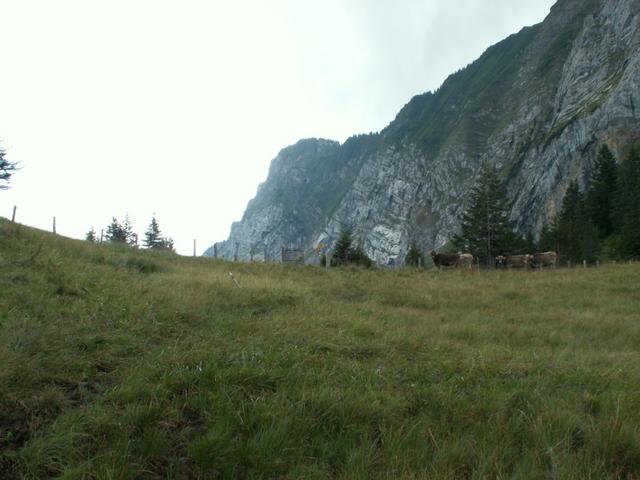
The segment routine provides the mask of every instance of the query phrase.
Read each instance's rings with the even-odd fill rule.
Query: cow
[[[524,254],[522,255],[512,255],[500,256],[496,257],[496,266],[503,268],[522,268],[526,269],[531,266],[533,256],[528,254]]]
[[[430,254],[433,260],[435,266],[439,268],[446,267],[456,267],[458,264],[460,255],[457,253],[447,253],[439,254],[432,250]]]
[[[555,269],[557,262],[557,253],[553,251],[548,252],[536,253],[530,257],[532,257],[532,264],[534,267],[542,269],[544,267],[548,266]]]
[[[459,266],[464,267],[471,269],[474,261],[474,258],[472,254],[466,253],[458,252],[458,258],[459,256],[458,264]]]

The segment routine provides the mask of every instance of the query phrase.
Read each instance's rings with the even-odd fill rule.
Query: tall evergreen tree
[[[17,168],[15,163],[8,162],[5,157],[6,153],[4,149],[0,148],[0,190],[4,190],[9,188],[8,183],[11,177]]]
[[[577,264],[585,260],[592,262],[599,256],[599,236],[598,231],[588,218],[586,197],[580,190],[577,182],[573,181],[569,186],[564,196],[560,213],[557,219],[555,231],[559,253],[565,260],[569,260]]]
[[[107,227],[106,234],[106,238],[108,242],[115,243],[127,243],[127,233],[123,226],[119,223],[116,217],[112,217],[112,223]]]
[[[612,211],[613,223],[617,238],[616,244],[620,255],[626,258],[640,258],[640,147],[634,147],[619,168],[619,178]]]
[[[350,263],[351,258],[350,257],[352,246],[353,238],[350,229],[344,229],[341,233],[334,249],[333,256],[331,261],[332,265],[344,265]]]
[[[588,219],[597,230],[601,238],[609,236],[613,231],[612,216],[612,212],[617,186],[617,166],[615,158],[610,149],[604,144],[600,149],[594,167],[594,171],[590,181],[590,186],[586,194],[585,204],[586,212]]]
[[[537,246],[537,250],[544,252],[549,251],[558,251],[559,247],[558,245],[557,230],[557,217],[552,220],[550,224],[545,224],[542,229],[539,240]]]
[[[572,181],[569,185],[563,199],[560,213],[558,217],[558,222],[557,234],[559,245],[560,253],[562,257],[575,263],[581,261],[583,256],[581,244],[584,208],[582,194],[576,181]]]
[[[155,214],[154,214],[147,230],[145,233],[145,237],[143,243],[146,248],[155,249],[160,248],[162,244],[162,235]]]
[[[453,238],[453,243],[457,248],[471,253],[487,266],[492,266],[494,257],[509,250],[514,237],[508,217],[507,199],[496,168],[486,163],[481,169],[475,184],[470,193],[469,204],[461,219],[461,232]]]

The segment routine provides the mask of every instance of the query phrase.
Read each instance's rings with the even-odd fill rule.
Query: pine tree
[[[561,210],[556,222],[556,236],[559,252],[564,259],[569,260],[577,264],[585,260],[592,262],[599,256],[600,244],[598,230],[591,222],[587,213],[586,198],[579,189],[577,182],[572,181],[569,186],[563,199]]]
[[[16,164],[8,161],[5,157],[6,153],[4,149],[0,148],[0,190],[4,190],[9,188],[7,184],[9,183],[10,179],[13,174],[17,169]]]
[[[116,217],[112,217],[112,223],[107,227],[106,234],[106,238],[108,242],[115,243],[127,243],[127,233],[122,225],[117,221]]]
[[[469,206],[464,213],[461,220],[461,233],[453,238],[453,242],[456,248],[471,253],[487,266],[492,266],[494,257],[509,250],[513,241],[514,236],[508,218],[507,199],[496,168],[485,163],[479,174],[475,184],[470,193]]]
[[[154,214],[147,230],[145,233],[145,237],[143,243],[146,248],[155,249],[161,248],[162,244],[162,235],[156,218]]]
[[[334,249],[331,265],[336,266],[352,264],[368,267],[372,266],[373,262],[366,254],[361,245],[354,245],[354,241],[350,229],[346,229],[342,231]]]
[[[421,251],[415,242],[412,242],[405,258],[405,262],[404,262],[406,266],[415,267],[419,267],[424,265],[424,259],[423,255]]]
[[[342,231],[334,249],[333,256],[331,261],[332,265],[344,265],[350,263],[351,259],[350,257],[352,245],[353,240],[351,232],[348,228]]]
[[[97,241],[96,233],[93,227],[86,233],[85,240],[95,243]]]
[[[613,224],[618,238],[616,243],[619,255],[625,258],[640,258],[640,148],[636,147],[632,149],[625,161],[620,164],[618,186],[614,200],[614,205],[612,209]]]
[[[550,224],[544,224],[541,232],[539,240],[537,246],[537,250],[542,252],[551,251],[558,251],[557,224],[557,217],[552,220]],[[530,253],[534,251],[532,250]]]
[[[122,227],[125,233],[126,241],[129,245],[135,245],[137,241],[136,234],[134,233],[132,223],[128,214],[126,213],[122,225]]]
[[[586,194],[585,203],[586,213],[590,222],[597,230],[601,238],[609,236],[613,231],[612,216],[612,212],[617,186],[617,165],[613,154],[607,146],[603,145],[599,151],[594,167],[594,171],[590,181],[590,186]]]

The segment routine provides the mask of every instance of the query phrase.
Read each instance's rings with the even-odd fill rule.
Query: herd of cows
[[[523,269],[548,267],[555,268],[557,263],[557,253],[552,251],[532,254],[512,255],[503,255],[495,257],[495,268],[521,268]],[[433,260],[434,265],[439,268],[446,267],[463,267],[472,268],[474,261],[474,256],[468,253],[437,253],[431,250],[430,254]]]

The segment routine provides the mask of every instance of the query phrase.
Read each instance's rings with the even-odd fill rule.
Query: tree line
[[[106,228],[104,240],[110,243],[123,244],[133,246],[138,246],[138,235],[134,232],[131,220],[127,213],[121,223],[116,217],[113,217],[111,222]],[[175,251],[174,242],[172,238],[163,236],[156,218],[154,214],[144,235],[143,242],[143,246],[148,249],[155,250]],[[92,242],[99,242],[96,232],[92,227],[87,233],[85,239]]]
[[[516,234],[508,216],[509,206],[505,190],[495,166],[484,165],[470,193],[469,204],[461,218],[459,233],[453,237],[452,245],[455,249],[472,253],[483,265],[492,266],[496,256],[508,253],[531,253],[535,251],[555,251],[566,261],[577,263],[585,261],[593,263],[599,260],[623,260],[640,258],[640,148],[634,147],[622,162],[618,163],[608,146],[603,145],[598,152],[592,173],[588,179],[586,188],[581,190],[576,180],[570,183],[563,198],[560,210],[542,230],[538,242],[534,240],[533,232],[523,236]],[[422,254],[413,244],[406,258],[406,263],[415,265]]]
[[[622,162],[618,163],[608,146],[603,145],[598,152],[592,173],[586,182],[586,188],[582,191],[576,181],[570,183],[563,198],[559,212],[545,225],[536,242],[533,232],[523,235],[517,234],[509,216],[510,206],[504,186],[496,167],[488,163],[482,166],[469,195],[467,207],[461,216],[459,232],[453,237],[448,250],[468,252],[482,265],[492,268],[497,256],[508,254],[531,253],[538,251],[555,251],[563,260],[578,264],[584,261],[640,259],[640,147],[633,147]],[[352,264],[368,266],[374,264],[360,245],[355,242],[350,230],[346,230],[341,233],[334,249],[331,264],[336,266]],[[425,266],[425,256],[416,241],[410,243],[404,262],[405,266]],[[326,264],[326,257],[322,256],[321,264]]]
[[[605,145],[599,151],[588,186],[584,191],[580,190],[578,183],[574,181],[569,186],[563,199],[560,211],[542,231],[540,242],[544,247],[556,249],[564,259],[575,262],[605,260],[623,260],[640,259],[640,149],[637,145],[631,149],[622,162],[618,163],[610,149]]]

